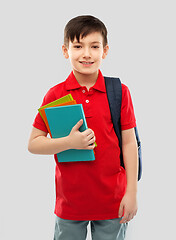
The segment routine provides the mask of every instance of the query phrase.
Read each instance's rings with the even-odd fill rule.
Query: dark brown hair
[[[82,38],[93,32],[98,32],[102,34],[103,40],[103,46],[106,46],[108,41],[107,40],[107,31],[106,27],[102,21],[95,17],[90,15],[81,15],[83,16],[78,16],[70,20],[66,25],[64,31],[64,43],[68,48],[69,42],[69,41],[73,42],[76,36],[76,38],[79,43],[80,37]]]

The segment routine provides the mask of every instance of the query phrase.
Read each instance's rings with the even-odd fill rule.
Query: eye
[[[82,47],[80,45],[76,45],[75,44],[74,48],[78,49]]]
[[[99,48],[100,47],[96,45],[94,46],[91,47],[95,49]]]

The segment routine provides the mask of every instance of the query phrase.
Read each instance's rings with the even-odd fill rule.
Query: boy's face
[[[109,48],[107,44],[104,48],[103,43],[103,38],[100,32],[94,32],[89,34],[85,37],[80,39],[80,40],[79,44],[75,36],[75,38],[73,42],[69,41],[69,45],[67,48],[64,44],[62,47],[63,53],[65,57],[65,58],[70,59],[71,64],[73,71],[75,74],[77,73],[85,75],[91,75],[97,73],[102,61],[106,56]]]

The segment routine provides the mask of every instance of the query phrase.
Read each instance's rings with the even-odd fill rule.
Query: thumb
[[[73,128],[73,130],[78,131],[76,130],[80,130],[79,129],[83,123],[83,122],[82,118],[81,120],[79,120]]]
[[[121,203],[119,208],[119,212],[118,215],[120,219],[123,215],[124,210],[124,206],[122,202]]]

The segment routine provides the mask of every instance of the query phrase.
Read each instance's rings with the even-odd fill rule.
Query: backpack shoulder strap
[[[105,77],[104,76],[105,82],[107,95],[110,108],[111,115],[114,128],[114,129],[119,141],[119,146],[121,150],[120,156],[121,166],[124,167],[123,157],[122,152],[122,144],[121,127],[120,120],[121,112],[122,92],[122,87],[121,82],[119,78]],[[142,159],[141,144],[138,132],[137,127],[134,128],[138,147],[138,161],[139,159],[138,166],[138,180],[142,179],[141,178],[142,172]]]
[[[121,111],[122,93],[122,87],[121,82],[119,78],[107,77],[106,76],[104,77],[105,81],[106,88],[108,101],[109,103],[112,120],[115,132],[118,138],[119,142],[120,149],[122,148],[122,144],[121,129],[120,121]],[[124,165],[122,155],[122,150],[121,152],[120,158],[121,160],[121,164],[124,168]]]

